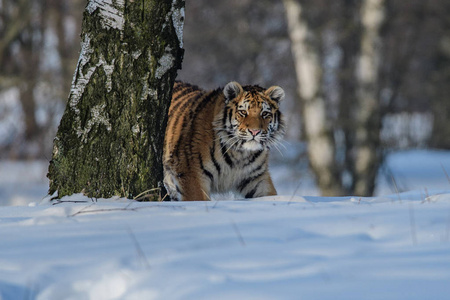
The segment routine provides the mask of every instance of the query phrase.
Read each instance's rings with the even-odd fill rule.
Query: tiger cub
[[[223,88],[207,92],[196,86],[180,82],[175,82],[165,138],[163,162],[164,168],[164,183],[171,200],[208,200],[211,193],[220,193],[232,191],[248,198],[277,194],[268,171],[268,162],[269,148],[280,141],[284,132],[284,124],[278,105],[284,98],[285,94],[282,88],[275,86],[265,89],[258,86],[242,86],[236,82],[230,82]]]

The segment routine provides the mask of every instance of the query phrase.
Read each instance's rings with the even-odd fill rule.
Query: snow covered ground
[[[347,197],[335,198],[318,197],[310,178],[297,169],[302,167],[289,163],[290,157],[286,155],[286,165],[275,161],[271,168],[280,196],[255,199],[251,201],[214,201],[203,203],[139,203],[121,199],[100,199],[95,202],[80,195],[64,198],[67,202],[54,205],[42,201],[47,189],[45,162],[18,163],[0,162],[0,206],[0,300],[19,299],[96,299],[325,299],[449,299],[450,289],[450,182],[446,174],[450,169],[450,152],[409,151],[389,156],[385,172],[380,174],[376,198]],[[389,178],[386,174],[392,174],[399,190],[409,190],[399,194],[393,192]]]

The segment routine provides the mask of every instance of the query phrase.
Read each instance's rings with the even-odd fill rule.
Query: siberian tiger
[[[278,105],[284,98],[285,94],[282,88],[275,86],[265,89],[258,86],[242,86],[236,82],[230,82],[223,88],[207,92],[196,86],[180,82],[175,82],[165,138],[163,163],[164,167],[164,183],[171,200],[208,200],[211,193],[220,193],[232,191],[248,198],[272,195],[277,194],[268,171],[268,149],[280,141],[284,133],[284,124]]]

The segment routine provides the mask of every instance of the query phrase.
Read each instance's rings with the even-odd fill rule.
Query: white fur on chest
[[[236,192],[239,184],[251,176],[255,171],[261,173],[268,170],[267,169],[268,150],[264,151],[255,158],[256,152],[245,151],[241,152],[229,152],[227,153],[232,162],[232,166],[229,165],[219,149],[216,149],[215,154],[216,164],[218,164],[220,171],[217,170],[217,166],[211,161],[206,164],[207,170],[213,170],[214,179],[211,183],[211,193],[217,193]]]

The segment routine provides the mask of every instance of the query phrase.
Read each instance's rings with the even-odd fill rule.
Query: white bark
[[[176,8],[176,0],[173,0],[172,5],[172,22],[176,32],[179,41],[180,47],[181,48],[183,48],[183,32],[185,16],[185,9],[184,7],[180,8]]]
[[[317,50],[308,39],[313,35],[307,23],[302,17],[302,7],[298,1],[292,0],[284,0],[284,3],[287,17],[289,33],[292,45],[292,51],[294,58],[296,71],[298,80],[301,85],[299,89],[300,96],[304,99],[311,99],[318,94],[320,87],[320,79],[322,75],[321,73],[320,60]]]
[[[86,70],[84,67],[89,64],[93,50],[91,47],[91,40],[89,34],[85,34],[81,46],[81,52],[76,71],[74,75],[69,98],[69,107],[75,112],[74,127],[76,130],[78,137],[80,137],[82,141],[86,141],[87,136],[93,125],[98,124],[107,125],[108,131],[112,130],[106,115],[100,113],[100,111],[95,111],[93,107],[91,113],[92,118],[85,127],[82,126],[80,118],[80,111],[78,107],[79,102],[84,93],[85,88],[89,84],[91,77],[98,67],[102,67],[107,77],[106,86],[107,90],[110,91],[112,86],[111,76],[114,70],[114,59],[109,65],[101,54],[98,63],[90,67]]]
[[[322,70],[319,43],[320,35],[312,30],[302,15],[303,9],[299,1],[295,0],[284,0],[292,51],[294,59],[300,97],[303,105],[302,110],[303,114],[305,131],[308,142],[308,154],[311,166],[317,177],[319,186],[324,195],[336,195],[342,193],[338,176],[336,176],[335,153],[335,148],[332,134],[327,121],[326,104],[321,90],[323,73]]]
[[[90,0],[86,8],[86,9],[91,15],[94,11],[98,10],[100,15],[100,19],[102,24],[104,28],[112,28],[122,30],[124,25],[124,20],[123,11],[125,0]]]
[[[363,27],[361,41],[361,50],[356,71],[357,86],[356,97],[357,101],[356,105],[357,109],[355,113],[356,127],[356,131],[354,169],[355,174],[354,183],[354,193],[360,195],[366,195],[371,193],[373,188],[373,178],[374,174],[378,168],[379,160],[377,150],[379,142],[380,127],[379,124],[380,120],[379,85],[379,74],[381,59],[381,49],[382,45],[380,33],[381,28],[385,19],[385,12],[384,8],[385,0],[365,0],[361,9],[361,22]]]

